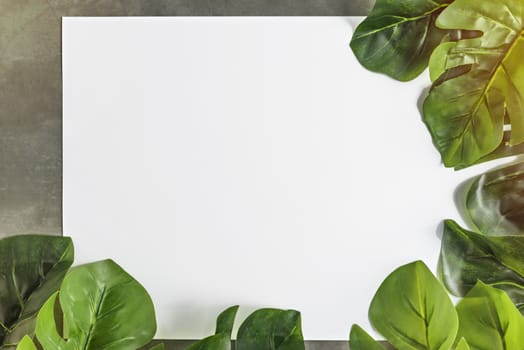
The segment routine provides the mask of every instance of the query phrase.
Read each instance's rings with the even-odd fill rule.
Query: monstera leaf
[[[524,248],[524,236],[488,236],[469,231],[462,228],[452,220],[445,220],[439,266],[439,276],[450,292],[458,296],[463,296],[469,292],[479,280],[485,283],[506,291],[509,296],[521,311],[524,311],[524,259],[522,259]]]
[[[199,341],[191,345],[187,350],[231,350],[231,335],[235,319],[239,306],[233,306],[223,311],[217,318],[215,334]]]
[[[497,350],[524,349],[524,318],[504,292],[486,285],[479,281],[475,286],[458,304],[456,308],[460,321],[458,335],[466,339],[471,350]]]
[[[385,347],[375,340],[366,332],[359,326],[355,324],[352,327],[350,333],[350,337],[349,341],[351,350],[385,350]]]
[[[418,349],[439,350],[450,349],[455,340],[458,324],[456,311],[445,289],[429,270],[424,263],[418,261],[399,268],[390,274],[383,282],[377,291],[371,303],[369,311],[369,318],[374,327],[395,347],[401,349]]]
[[[524,163],[519,163],[506,167],[488,172],[476,178],[473,182],[467,194],[466,203],[467,212],[470,219],[480,232],[491,235],[517,235],[524,234]]]
[[[493,157],[491,153],[496,152],[496,156],[512,154],[512,147],[524,142],[524,67],[521,60],[524,55],[524,3],[520,0],[495,0],[489,1],[467,0],[455,0],[437,17],[436,26],[446,30],[456,29],[482,32],[480,37],[459,40],[453,44],[444,43],[442,47],[437,48],[431,66],[432,76],[439,75],[424,102],[423,109],[423,118],[432,136],[434,144],[439,151],[446,166],[460,169]]]
[[[443,39],[447,32],[434,26],[435,18],[452,0],[411,0],[399,1],[377,0],[374,7],[369,15],[355,30],[350,45],[360,63],[369,70],[384,73],[398,80],[405,81],[413,79],[425,69],[432,51]]]
[[[148,294],[143,287],[119,266],[111,260],[107,260],[77,267],[71,270],[65,278],[59,292],[52,295],[44,305],[38,314],[36,329],[36,338],[44,350],[122,350],[137,349],[150,342],[156,331],[156,324],[153,304]],[[59,326],[63,321],[63,327]]]
[[[257,310],[247,317],[238,329],[236,348],[238,350],[304,350],[305,348],[302,332],[301,323],[301,317],[299,312],[294,310],[284,310],[267,308]]]
[[[14,349],[23,336],[34,332],[35,318],[38,311],[44,303],[59,287],[66,273],[73,261],[73,246],[70,238],[65,237],[34,235],[24,235],[5,238],[0,241],[0,349]]]

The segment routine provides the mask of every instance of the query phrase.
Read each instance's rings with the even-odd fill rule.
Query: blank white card
[[[457,184],[483,170],[478,167],[459,172],[444,168],[418,113],[417,100],[428,83],[427,73],[412,83],[400,83],[361,68],[348,46],[357,18],[271,17],[183,18],[63,18],[63,71],[64,101],[63,130],[63,233],[74,238],[77,264],[112,257],[146,287],[156,304],[159,338],[199,338],[213,333],[215,316],[229,305],[241,304],[239,322],[257,307],[291,308],[301,310],[305,339],[347,339],[352,322],[369,329],[366,309],[381,281],[397,266],[422,258],[434,271],[440,246],[437,227],[443,218],[459,219],[452,196]]]

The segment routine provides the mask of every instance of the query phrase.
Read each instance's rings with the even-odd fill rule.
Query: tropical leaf
[[[360,63],[369,70],[384,73],[398,80],[405,81],[413,79],[425,69],[432,51],[443,39],[448,32],[435,27],[434,22],[439,13],[452,1],[450,0],[411,0],[401,1],[377,0],[370,14],[355,30],[350,45]]]
[[[435,349],[442,350],[450,349],[455,340],[458,324],[456,311],[445,289],[429,270],[423,262],[418,261],[401,267],[392,272],[383,282],[377,291],[371,303],[369,317],[372,324],[394,347],[401,349],[431,350]]]
[[[524,2],[517,0],[495,0],[489,1],[467,0],[455,0],[437,18],[436,25],[445,30],[465,30],[481,32],[481,37],[462,39],[452,45],[448,44],[435,50],[437,57],[432,60],[432,76],[445,71],[434,84],[424,102],[423,111],[423,118],[432,136],[434,144],[439,151],[446,166],[460,169],[490,158],[490,153],[496,151],[498,156],[513,153],[507,149],[524,142],[524,71],[521,59],[524,54]],[[442,50],[447,50],[447,54],[443,54]]]
[[[456,347],[455,346],[455,350],[470,350],[470,348],[465,338],[461,338]]]
[[[380,343],[375,340],[366,332],[358,325],[354,324],[351,329],[350,334],[349,342],[351,350],[386,350]]]
[[[153,304],[145,289],[119,266],[110,259],[98,262],[84,265],[72,269],[65,278],[59,292],[52,295],[39,312],[37,319],[36,336],[44,350],[122,350],[137,349],[150,342],[156,331],[156,324]],[[63,327],[59,327],[60,320],[56,314],[63,316]]]
[[[520,310],[524,312],[524,261],[523,257],[524,247],[524,236],[489,236],[483,235],[463,229],[455,222],[451,220],[445,220],[439,264],[439,275],[444,284],[453,295],[464,296],[475,286],[478,280],[490,285],[506,291],[509,296]]]
[[[469,345],[472,350],[493,350],[524,349],[524,318],[504,292],[486,285],[479,281],[475,286],[458,304],[456,308],[459,316],[459,327],[458,336],[466,339]]]
[[[524,163],[520,163],[485,173],[475,179],[467,193],[466,204],[467,213],[472,222],[480,232],[490,235],[517,235],[524,234]]]
[[[16,348],[16,350],[37,350],[37,347],[29,336],[25,335],[18,344]]]
[[[237,306],[232,306],[225,310],[217,317],[216,326],[216,330],[214,335],[207,337],[191,345],[187,350],[231,350],[231,335],[234,324],[235,317],[239,307]]]
[[[304,350],[305,348],[301,326],[301,319],[299,311],[266,308],[257,310],[247,317],[238,330],[236,348],[238,350]]]
[[[58,289],[66,273],[73,261],[73,247],[71,239],[67,237],[35,235],[23,235],[4,238],[0,242],[0,350],[14,349],[20,340],[27,334],[32,335],[34,331],[36,314],[45,301]]]

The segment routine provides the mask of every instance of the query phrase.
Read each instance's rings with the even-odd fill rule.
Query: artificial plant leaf
[[[407,81],[415,78],[425,69],[432,51],[442,40],[447,32],[438,28],[434,24],[435,19],[451,0],[409,0],[401,1],[377,0],[372,10],[368,16],[355,30],[350,45],[355,55],[361,64],[369,70],[384,73],[398,80]]]
[[[119,266],[111,260],[105,260],[73,268],[64,279],[60,291],[54,294],[44,305],[38,314],[36,330],[36,337],[45,350],[120,350],[137,349],[150,342],[156,332],[156,324],[153,304],[145,289]],[[63,315],[63,330],[59,329],[56,314]]]
[[[217,317],[215,334],[225,334],[230,340],[232,332],[236,315],[240,306],[236,305],[231,307],[230,307],[225,310]]]
[[[504,139],[504,123],[511,124],[511,136],[505,148],[522,143],[524,139],[524,75],[521,59],[524,54],[524,3],[519,0],[497,0],[489,1],[467,0],[455,0],[437,18],[436,25],[445,30],[457,29],[483,32],[480,37],[463,39],[448,47],[447,55],[442,56],[442,48],[437,48],[435,52],[441,57],[447,70],[432,87],[424,102],[423,111],[423,118],[442,157],[444,164],[449,167],[463,168],[476,163],[499,147]],[[436,68],[443,64],[434,64]]]
[[[58,289],[66,273],[73,261],[73,245],[71,239],[67,237],[35,235],[23,235],[5,238],[0,241],[0,325],[0,350],[15,349],[17,343],[27,334],[31,335],[34,331],[36,314],[45,301]]]
[[[277,309],[265,308],[254,311],[251,315],[249,315],[239,328],[237,336],[236,349],[241,350],[304,350],[305,348],[301,326],[301,317],[299,312],[294,310],[283,310]]]
[[[238,305],[230,307],[225,310],[217,317],[216,326],[216,330],[215,335],[210,336],[199,341],[191,345],[187,350],[229,350],[231,347],[231,335],[235,319],[239,307]]]
[[[227,334],[219,333],[221,334],[216,334],[205,338],[193,344],[185,350],[231,350],[231,342],[230,338]]]
[[[485,173],[475,179],[467,193],[466,202],[467,213],[472,222],[480,232],[490,235],[517,235],[524,234],[524,163],[518,163],[513,165]]]
[[[459,337],[464,337],[472,350],[493,350],[524,349],[524,318],[506,294],[500,290],[486,285],[479,281],[471,290],[458,304],[456,308],[459,316]]]
[[[454,342],[458,324],[457,314],[453,305],[443,286],[433,275],[423,262],[418,261],[400,267],[390,274],[383,282],[377,291],[371,303],[369,311],[369,318],[374,327],[395,347],[400,349],[441,350],[448,350]]]
[[[164,350],[165,348],[164,343],[160,343],[158,344],[157,344],[150,348],[150,350]]]
[[[34,343],[30,337],[26,335],[20,340],[16,348],[16,350],[37,350],[37,349]]]
[[[524,262],[522,258],[524,246],[524,236],[487,236],[463,229],[455,222],[451,220],[445,220],[439,264],[439,277],[451,293],[458,296],[463,296],[471,290],[478,280],[503,290],[507,293],[520,310],[524,310]]]
[[[349,344],[351,350],[383,350],[385,349],[380,343],[375,340],[365,331],[358,325],[354,324],[351,329],[350,333]]]
[[[456,347],[455,346],[455,350],[470,350],[470,348],[465,338],[461,338]]]

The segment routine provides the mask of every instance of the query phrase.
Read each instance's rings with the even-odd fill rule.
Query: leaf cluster
[[[459,169],[488,160],[524,152],[524,72],[521,61],[524,51],[524,3],[519,0],[410,0],[403,1],[377,0],[371,14],[355,29],[350,46],[361,64],[370,70],[380,72],[402,81],[411,80],[417,76],[428,66],[433,83],[424,101],[422,111],[423,119],[446,166]]]
[[[370,305],[369,317],[372,324],[386,339],[388,343],[381,343],[375,340],[358,325],[353,325],[350,334],[350,346],[352,350],[382,350],[386,349],[415,350],[487,350],[524,349],[524,318],[505,292],[478,281],[455,307],[443,286],[422,262],[418,261],[403,266],[394,271],[386,278],[377,291]]]

